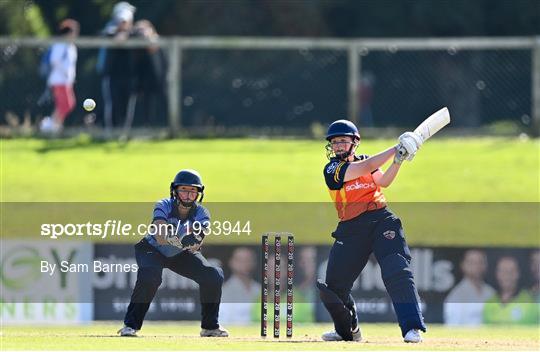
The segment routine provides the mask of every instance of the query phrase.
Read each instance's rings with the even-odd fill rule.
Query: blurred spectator
[[[471,89],[470,87],[473,80],[478,69],[478,63],[483,61],[477,56],[482,55],[476,52],[471,52],[471,54],[461,60],[457,60],[453,55],[443,55],[439,56],[438,61],[433,67],[437,83],[434,88],[439,96],[444,98],[452,108],[452,122],[453,126],[466,127],[476,127],[480,126],[482,114],[482,94],[480,89]]]
[[[298,251],[298,256],[297,263],[299,269],[299,273],[301,278],[300,282],[296,285],[298,290],[304,291],[306,296],[313,296],[314,299],[316,294],[314,288],[315,288],[314,283],[316,279],[316,248],[313,246],[303,246]],[[314,302],[313,300],[310,302]]]
[[[47,84],[54,97],[54,110],[51,115],[46,117],[41,121],[40,126],[41,132],[49,134],[56,134],[61,132],[65,120],[68,114],[74,109],[76,102],[73,87],[76,75],[77,49],[73,42],[78,35],[80,27],[78,22],[72,19],[65,19],[59,25],[58,30],[58,34],[64,38],[63,42],[54,43],[48,51],[44,65],[48,71]]]
[[[102,48],[99,53],[97,67],[98,71],[102,76],[102,92],[104,103],[104,116],[106,132],[110,135],[114,126],[125,120],[133,73],[132,50],[121,48]],[[136,9],[135,7],[126,2],[119,2],[113,7],[112,17],[103,30],[103,35],[114,38],[119,41],[126,41],[131,35],[132,31],[134,14]]]
[[[143,118],[151,124],[155,126],[159,115],[165,117],[167,104],[165,91],[166,83],[167,65],[164,53],[159,46],[155,44],[159,37],[152,23],[147,20],[139,20],[134,25],[133,36],[147,39],[150,43],[149,47],[133,50],[133,77],[131,91],[128,104],[126,120],[124,126],[123,138],[128,138],[131,127],[134,119],[136,106],[142,107]]]
[[[444,302],[444,323],[450,325],[480,325],[482,322],[482,314],[484,303],[495,294],[495,290],[484,281],[484,277],[487,267],[487,259],[485,253],[480,250],[466,250],[460,267],[463,274],[463,278],[449,293]]]
[[[220,309],[220,321],[224,323],[235,324],[249,324],[251,321],[251,312],[254,301],[256,303],[260,296],[260,284],[253,279],[253,271],[256,265],[254,251],[246,247],[241,247],[234,250],[229,261],[229,267],[231,271],[231,277],[223,284],[222,293],[222,303]]]
[[[375,83],[375,77],[371,72],[367,71],[362,74],[359,86],[359,98],[360,108],[359,117],[360,125],[364,127],[374,127],[373,115],[371,106],[373,99],[373,87]]]
[[[530,292],[536,302],[540,304],[540,250],[536,250],[531,253],[530,258],[530,264],[531,278],[533,282],[531,287]]]
[[[313,322],[315,317],[314,314],[315,304],[317,297],[315,288],[316,272],[317,265],[316,260],[316,248],[312,246],[299,247],[297,260],[298,274],[295,276],[301,278],[294,288],[294,297],[296,313],[301,313],[299,314],[295,314],[295,322]]]
[[[501,324],[538,324],[538,309],[531,296],[526,290],[519,290],[518,284],[520,276],[520,272],[518,264],[515,258],[507,256],[500,258],[497,264],[496,271],[496,278],[498,285],[498,292],[486,302],[483,313],[484,323]]]

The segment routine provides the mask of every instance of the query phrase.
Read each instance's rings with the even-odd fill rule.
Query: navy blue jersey
[[[349,162],[343,161],[337,158],[331,158],[328,164],[324,168],[324,175],[327,186],[330,190],[338,190],[342,188],[344,181],[345,173],[349,165]]]
[[[197,203],[194,210],[193,208],[187,219],[181,221],[178,211],[173,199],[169,198],[165,198],[157,202],[154,208],[152,222],[159,220],[165,221],[173,227],[175,232],[180,236],[185,234],[187,223],[193,224],[195,222],[200,222],[204,227],[204,224],[210,221],[210,213],[205,207]],[[159,245],[154,235],[146,234],[145,239],[161,253],[166,256],[169,257],[179,254],[182,250],[174,246],[167,244],[163,245]]]
[[[331,158],[328,164],[325,165],[324,170],[324,175],[327,187],[331,190],[338,190],[342,188],[344,184],[344,180],[346,171],[349,165],[349,161],[343,161],[337,158]],[[355,155],[354,161],[361,161],[366,159],[370,156],[363,154],[361,155]],[[375,172],[380,169],[377,169],[372,172],[372,174]]]

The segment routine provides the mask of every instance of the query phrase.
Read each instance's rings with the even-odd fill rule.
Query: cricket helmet
[[[329,158],[336,157],[342,160],[346,159],[355,152],[357,146],[360,139],[360,135],[358,129],[353,122],[347,120],[341,119],[343,120],[337,120],[331,123],[327,131],[326,138],[328,142],[325,148],[328,160]],[[352,138],[352,143],[347,152],[343,152],[338,154],[334,152],[332,146],[330,142],[333,137],[348,136]]]
[[[331,123],[327,131],[326,138],[327,141],[330,141],[332,138],[340,136],[349,136],[353,137],[353,140],[360,140],[360,135],[358,129],[353,122],[347,120],[341,119],[343,120],[337,120]]]
[[[201,195],[199,202],[202,202],[204,195],[204,191],[205,187],[203,183],[200,175],[197,171],[190,169],[185,169],[178,172],[173,180],[170,185],[170,194],[173,199],[179,200],[175,191],[176,187],[181,186],[191,186],[196,187]]]

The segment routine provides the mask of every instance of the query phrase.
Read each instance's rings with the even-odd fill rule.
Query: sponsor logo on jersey
[[[353,184],[346,186],[345,190],[348,191],[363,189],[376,188],[375,184],[373,182],[369,183],[359,183],[358,180]]]
[[[387,239],[391,240],[395,238],[395,231],[391,230],[390,230],[383,232],[383,236]]]
[[[334,162],[330,164],[329,164],[326,170],[327,175],[328,174],[330,174],[334,173],[339,163],[340,162]]]

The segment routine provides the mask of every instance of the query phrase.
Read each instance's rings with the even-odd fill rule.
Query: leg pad
[[[353,338],[351,330],[352,318],[353,320],[351,311],[337,295],[332,290],[328,288],[327,284],[319,280],[317,282],[317,287],[319,290],[321,300],[333,319],[336,332],[346,341],[352,341]]]

